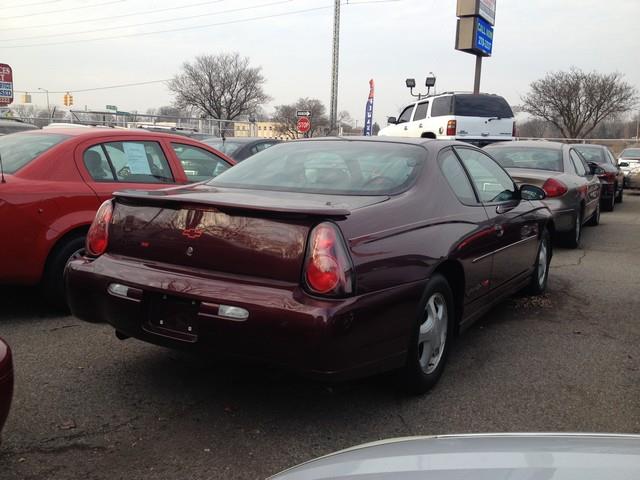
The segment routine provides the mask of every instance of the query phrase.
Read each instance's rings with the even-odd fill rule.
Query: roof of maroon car
[[[30,130],[26,132],[20,132],[20,134],[57,134],[78,137],[88,137],[93,138],[97,137],[118,136],[126,137],[131,136],[138,136],[142,135],[152,137],[167,137],[178,140],[190,139],[182,135],[173,134],[169,132],[156,132],[143,129],[105,128],[107,127],[92,127],[88,128],[79,126],[77,127],[60,127],[48,128],[40,130]]]

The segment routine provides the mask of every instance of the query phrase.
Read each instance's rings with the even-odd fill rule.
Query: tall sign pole
[[[330,111],[330,134],[334,134],[337,129],[337,107],[338,85],[339,48],[340,12],[340,0],[335,0],[334,15],[333,43],[332,66],[331,92]]]
[[[480,87],[482,63],[482,58],[491,56],[492,52],[495,20],[496,0],[457,0],[457,6],[456,13],[458,17],[455,48],[461,51],[472,54],[476,56],[474,81],[474,94],[480,94]]]
[[[374,81],[372,78],[369,82],[370,89],[368,99],[366,106],[365,117],[365,122],[363,134],[365,136],[372,136],[373,126],[373,115],[374,93]]]

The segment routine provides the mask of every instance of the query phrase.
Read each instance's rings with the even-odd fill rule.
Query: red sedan
[[[11,351],[8,345],[0,338],[0,432],[1,432],[9,412],[12,399],[13,389],[13,369]]]
[[[4,172],[0,185],[0,222],[3,234],[0,238],[0,284],[43,285],[47,299],[62,305],[64,296],[62,274],[68,260],[80,254],[84,250],[85,236],[100,204],[111,197],[115,190],[142,188],[146,190],[211,179],[235,163],[225,155],[206,145],[183,136],[145,131],[79,127],[37,130],[0,137],[0,151]]]

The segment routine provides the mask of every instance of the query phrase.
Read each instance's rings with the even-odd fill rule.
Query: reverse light
[[[568,190],[567,186],[563,183],[553,178],[548,178],[545,182],[542,187],[548,197],[558,197],[564,195]]]
[[[449,136],[455,136],[456,134],[457,123],[456,120],[449,120],[447,123],[446,135]]]
[[[111,200],[107,200],[99,208],[88,232],[86,238],[86,249],[87,253],[93,256],[98,256],[103,254],[106,250],[108,243],[108,227],[111,222],[113,211],[113,204]]]
[[[353,292],[353,278],[352,265],[343,240],[338,228],[332,223],[326,222],[318,225],[311,231],[304,266],[304,284],[310,293],[329,296],[344,296]]]

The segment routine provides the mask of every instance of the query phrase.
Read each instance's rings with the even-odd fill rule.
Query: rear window
[[[241,143],[237,143],[230,141],[224,141],[221,140],[217,141],[209,141],[203,142],[215,149],[229,156],[233,156],[234,152],[238,151],[243,144]]]
[[[378,142],[338,141],[314,141],[312,142],[295,142],[276,145],[260,152],[211,180],[208,184],[216,186],[282,191],[353,195],[385,195],[399,192],[407,189],[416,176],[426,154],[425,150],[421,147],[410,145]]]
[[[640,148],[628,148],[630,149],[626,149],[621,153],[621,157],[640,158]]]
[[[462,94],[453,96],[453,114],[457,116],[489,117],[508,118],[513,117],[512,111],[509,105],[504,98],[498,96],[488,95],[481,95]]]
[[[603,149],[598,147],[582,146],[575,146],[574,148],[581,154],[587,162],[593,162],[602,164],[605,163],[609,163],[607,158],[604,153]]]
[[[68,135],[54,134],[46,134],[14,134],[0,137],[0,155],[2,156],[3,168],[5,173],[13,174],[49,149],[70,137]]]
[[[504,168],[522,168],[546,170],[559,171],[564,171],[563,166],[562,151],[547,148],[525,147],[488,147],[484,149]]]

